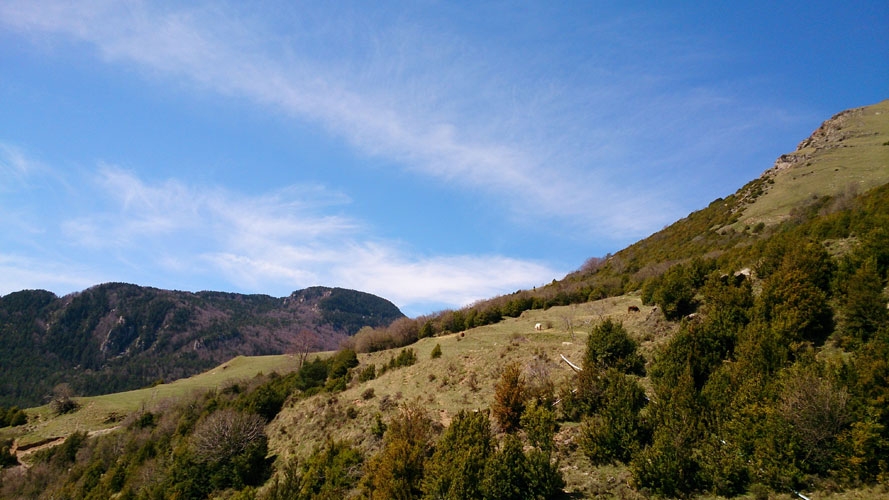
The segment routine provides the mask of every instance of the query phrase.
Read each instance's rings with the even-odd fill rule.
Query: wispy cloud
[[[68,235],[96,235],[98,224],[113,228],[110,232],[114,237],[104,240],[106,245],[126,247],[130,255],[142,248],[184,248],[174,253],[164,252],[159,264],[179,273],[188,268],[221,274],[239,289],[258,291],[278,290],[281,294],[315,284],[343,286],[374,292],[403,304],[436,302],[457,306],[530,283],[542,283],[556,276],[557,272],[542,264],[497,256],[424,256],[411,254],[392,242],[380,240],[367,232],[360,220],[347,216],[324,213],[349,201],[344,196],[317,186],[292,186],[277,192],[250,197],[213,187],[190,187],[169,179],[151,186],[128,172],[105,166],[99,173],[98,184],[105,196],[114,201],[107,212],[93,217],[94,222],[78,219]],[[84,243],[96,245],[95,239],[91,236]],[[192,244],[180,245],[183,239],[192,239]]]
[[[731,55],[672,25],[657,12],[608,12],[572,16],[568,5],[551,17],[541,4],[514,6],[495,16],[445,4],[368,8],[365,2],[340,5],[332,16],[326,3],[266,3],[262,12],[232,1],[194,3],[98,0],[9,0],[0,3],[0,26],[9,37],[30,38],[37,50],[61,55],[86,53],[106,64],[100,77],[114,87],[116,74],[136,75],[157,88],[161,99],[180,92],[216,103],[220,98],[308,129],[355,153],[359,161],[341,168],[350,172],[365,160],[376,169],[400,169],[398,176],[429,179],[456,198],[475,198],[489,220],[498,220],[512,235],[530,233],[578,242],[578,253],[614,250],[710,202],[713,189],[734,189],[770,164],[741,165],[747,157],[726,149],[732,144],[749,144],[783,113],[744,103],[745,81],[709,79],[711,65],[732,65]],[[49,209],[25,204],[10,235],[27,247],[28,230],[56,233],[65,250],[100,255],[139,281],[148,268],[166,274],[161,285],[186,287],[218,277],[240,290],[280,294],[312,284],[348,286],[376,292],[402,303],[421,301],[458,304],[561,277],[549,264],[497,255],[497,251],[453,250],[445,255],[378,236],[350,205],[349,195],[328,175],[325,186],[285,180],[283,189],[252,186],[259,194],[197,182],[187,175],[159,179],[107,164],[85,173],[93,180],[82,194],[51,169],[41,174],[54,189],[55,225],[39,227],[31,214]],[[26,188],[10,192],[24,200],[41,167],[12,148],[0,146],[0,173]],[[127,165],[145,163],[134,150],[151,148],[150,138],[112,162]],[[488,36],[486,23],[499,23],[496,36]],[[16,206],[8,198],[0,200],[0,209]],[[72,160],[90,166],[96,157]]]
[[[653,51],[655,55],[640,61],[621,61],[608,45],[636,45],[627,29],[651,21],[644,18],[610,20],[588,29],[603,48],[578,62],[572,77],[542,64],[531,51],[527,68],[504,48],[471,49],[461,35],[393,21],[369,31],[346,7],[337,20],[312,18],[312,5],[301,6],[300,16],[288,11],[281,15],[303,33],[284,35],[266,29],[265,22],[220,3],[183,8],[140,2],[48,2],[6,2],[0,9],[0,22],[21,32],[64,35],[91,44],[108,62],[131,64],[151,74],[176,78],[220,94],[242,97],[321,126],[365,153],[394,161],[409,170],[496,197],[519,218],[529,216],[560,219],[563,223],[619,236],[635,234],[665,224],[672,210],[639,210],[633,207],[665,200],[663,184],[635,175],[638,144],[690,141],[691,135],[726,126],[716,112],[726,104],[713,99],[697,117],[709,116],[703,124],[681,119],[700,98],[674,90],[671,83],[682,71],[668,66],[676,60],[664,46],[680,44],[686,50],[693,44],[687,39],[656,40],[636,52]],[[694,151],[677,152],[674,144],[664,152],[686,162],[703,157]],[[630,174],[621,179],[609,178],[615,170]],[[686,64],[694,51],[682,50]],[[552,71],[554,75],[535,75],[534,71]],[[646,62],[663,59],[651,69]]]
[[[81,290],[98,283],[102,281],[102,276],[71,261],[61,258],[57,261],[49,261],[44,258],[34,258],[12,253],[0,253],[0,295],[27,289],[44,289],[56,292],[61,290],[63,293]]]
[[[51,248],[37,246],[34,257],[12,252],[0,255],[0,294],[35,286],[65,292],[78,290],[102,281],[126,281],[190,290],[189,283],[214,281],[220,289],[282,295],[313,285],[340,286],[368,291],[388,298],[415,315],[423,312],[426,304],[455,307],[534,283],[542,283],[559,276],[559,272],[539,263],[500,256],[429,256],[413,253],[398,243],[374,237],[361,220],[346,214],[350,200],[342,194],[318,185],[293,185],[272,192],[249,196],[216,186],[190,185],[172,178],[149,182],[130,171],[103,163],[66,199],[56,200],[68,208],[69,215],[41,231],[59,232]],[[91,261],[101,261],[105,271],[98,271]],[[88,197],[92,203],[88,206],[81,202]]]

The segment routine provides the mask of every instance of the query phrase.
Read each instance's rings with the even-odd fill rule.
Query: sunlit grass
[[[846,193],[864,193],[870,189],[889,182],[889,148],[886,144],[889,139],[889,101],[884,101],[868,108],[861,114],[845,121],[843,132],[851,135],[834,148],[817,150],[811,147],[800,150],[797,154],[809,156],[805,161],[775,174],[773,183],[765,193],[746,209],[736,228],[751,227],[761,221],[767,224],[775,224],[787,219],[793,208],[803,206],[815,197],[827,195],[836,196]]]

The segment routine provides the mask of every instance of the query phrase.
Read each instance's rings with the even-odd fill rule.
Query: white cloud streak
[[[330,40],[319,40],[300,33],[288,39],[262,33],[263,25],[249,20],[233,20],[238,13],[226,11],[226,6],[172,9],[138,1],[127,2],[99,1],[70,3],[51,1],[9,1],[0,8],[0,22],[23,33],[64,35],[91,44],[109,62],[131,64],[164,77],[176,77],[221,94],[243,97],[321,126],[365,153],[393,160],[410,170],[492,195],[511,208],[519,219],[531,213],[557,218],[619,236],[634,234],[667,222],[663,212],[634,209],[656,196],[657,186],[635,178],[625,183],[602,181],[609,169],[627,169],[625,152],[634,137],[621,139],[610,122],[621,106],[652,85],[646,75],[605,76],[591,88],[573,88],[554,79],[527,82],[531,88],[519,88],[497,74],[505,69],[484,56],[467,50],[457,36],[423,32],[395,24],[379,32],[352,34],[355,43],[373,45],[386,56],[374,58],[372,48],[367,63],[335,48],[322,55],[312,54]],[[345,12],[343,21],[316,30],[351,33],[357,23]],[[674,104],[650,110],[654,116],[674,111]],[[586,112],[603,117],[603,122],[591,128]],[[650,131],[649,119],[633,125]],[[579,120],[587,131],[579,133]]]
[[[83,269],[78,269],[76,265],[66,261],[48,262],[44,259],[36,259],[16,254],[8,254],[0,253],[0,295],[27,289],[44,289],[52,291],[63,290],[70,291],[81,290],[100,282],[99,276]]]
[[[348,206],[349,198],[318,185],[290,186],[271,193],[247,196],[214,186],[192,186],[173,179],[149,183],[129,171],[103,163],[75,197],[62,201],[76,213],[82,198],[91,198],[96,208],[62,219],[53,250],[44,249],[38,258],[12,253],[0,254],[0,294],[28,287],[43,287],[53,290],[75,291],[105,280],[131,280],[143,284],[154,279],[154,285],[188,289],[187,283],[222,279],[222,288],[254,293],[288,294],[294,290],[318,284],[359,289],[388,298],[412,314],[422,314],[424,303],[454,307],[557,277],[558,272],[542,264],[499,256],[427,256],[412,254],[394,242],[379,240],[368,234],[360,220],[333,212]],[[81,253],[102,261],[101,272],[86,262],[71,266]],[[95,273],[108,273],[109,266],[119,270],[107,276]]]
[[[650,233],[687,212],[677,202],[685,195],[695,195],[697,173],[709,168],[711,178],[721,174],[714,153],[725,154],[724,135],[736,130],[739,115],[747,118],[746,129],[768,120],[758,109],[742,109],[723,86],[689,85],[684,74],[703,60],[716,59],[687,37],[636,37],[652,19],[605,19],[598,25],[581,21],[571,29],[588,32],[562,66],[548,66],[547,56],[578,41],[569,37],[540,52],[478,43],[467,34],[438,30],[409,17],[366,21],[345,7],[333,17],[309,2],[270,20],[234,4],[207,2],[202,5],[108,0],[10,0],[0,3],[0,28],[31,38],[35,46],[48,51],[88,47],[110,65],[138,70],[149,80],[242,100],[323,129],[368,156],[378,157],[411,172],[492,198],[484,207],[506,206],[513,219],[543,226],[556,219],[564,233],[583,232],[582,240],[626,241]],[[216,187],[192,186],[173,179],[153,183],[116,166],[100,166],[92,193],[102,207],[96,212],[72,209],[58,230],[71,247],[103,252],[129,269],[148,268],[140,261],[152,261],[170,272],[200,275],[220,274],[244,290],[277,293],[314,284],[347,286],[375,292],[404,304],[411,300],[460,304],[561,276],[545,265],[496,255],[422,255],[393,242],[374,239],[361,221],[343,214],[349,197],[318,186],[295,186],[253,197]],[[0,149],[0,171],[22,182],[35,167],[13,149]],[[290,24],[282,33],[275,24]]]

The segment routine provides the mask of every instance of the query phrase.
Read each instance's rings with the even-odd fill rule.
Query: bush
[[[450,426],[436,444],[436,450],[427,465],[423,485],[424,494],[429,498],[479,498],[481,494],[482,473],[491,450],[492,436],[488,416],[481,412],[467,412],[463,410],[456,415]]]
[[[75,412],[79,407],[78,403],[73,398],[73,391],[67,383],[63,383],[56,386],[53,390],[53,397],[49,405],[55,414],[59,415]]]
[[[442,354],[442,350],[441,349],[440,344],[436,344],[432,350],[430,354],[430,359],[435,359],[440,358]]]
[[[314,450],[301,469],[300,489],[297,495],[290,497],[295,500],[324,499],[337,499],[346,498],[348,494],[358,483],[363,457],[359,450],[345,442],[337,441],[329,441]]]
[[[548,407],[532,399],[526,408],[520,419],[521,426],[525,431],[531,445],[547,453],[553,451],[554,447],[554,437],[558,429],[558,425],[556,421],[555,414]]]
[[[375,379],[376,377],[376,366],[372,364],[364,368],[363,370],[359,371],[358,378],[358,382],[360,383]]]
[[[247,414],[231,410],[220,410],[209,415],[196,426],[192,440],[192,445],[195,455],[200,462],[218,463],[236,456],[244,452],[256,443],[266,442],[265,421],[257,414]]]
[[[516,432],[520,427],[520,418],[524,411],[527,398],[524,378],[519,365],[515,363],[510,363],[504,369],[498,382],[495,387],[494,401],[491,408],[494,420],[501,430],[508,433]]]
[[[11,452],[12,446],[12,440],[5,440],[0,443],[0,469],[6,467],[18,465],[19,463],[15,455]]]
[[[627,463],[644,442],[645,432],[639,414],[646,404],[644,391],[636,381],[614,370],[609,370],[602,378],[603,386],[601,406],[594,415],[584,420],[581,426],[581,448],[594,465],[599,465],[618,461]]]
[[[402,408],[401,414],[392,419],[385,432],[383,448],[368,461],[366,473],[362,480],[365,495],[372,500],[387,500],[399,498],[419,498],[422,493],[420,486],[424,473],[427,457],[430,455],[435,426],[424,409],[414,405],[407,405]]]
[[[613,368],[623,373],[644,374],[645,359],[638,353],[638,342],[630,338],[623,325],[608,318],[594,328],[587,340],[587,346],[583,362],[583,369],[600,371]]]
[[[528,497],[528,483],[527,479],[529,466],[527,458],[524,454],[521,441],[514,435],[507,435],[499,448],[486,463],[482,485],[484,493],[483,499],[499,500],[524,499]]]

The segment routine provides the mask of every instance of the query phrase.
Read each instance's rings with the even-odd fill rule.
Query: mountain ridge
[[[104,283],[61,297],[44,290],[23,290],[0,297],[0,355],[5,361],[1,367],[0,405],[26,406],[40,403],[56,383],[68,383],[78,394],[92,395],[142,387],[160,380],[172,380],[195,374],[238,355],[261,355],[333,349],[363,326],[383,326],[404,316],[396,306],[387,300],[359,291],[327,287],[311,287],[280,298],[263,295],[205,291],[186,292],[120,283]]]

